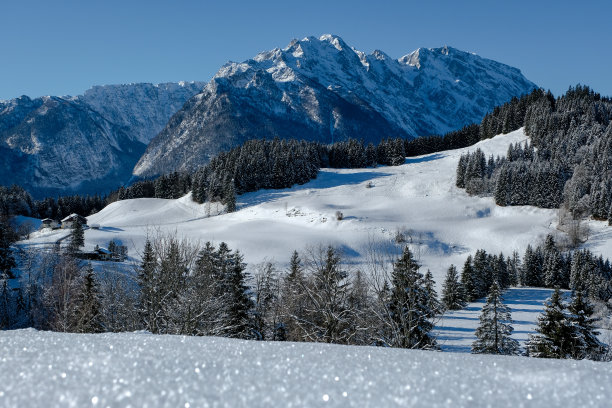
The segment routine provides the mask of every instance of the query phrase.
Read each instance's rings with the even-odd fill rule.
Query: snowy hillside
[[[239,63],[231,62],[222,67],[201,93],[190,100],[172,119],[165,128],[152,142],[134,170],[136,176],[148,176],[192,168],[205,163],[214,155],[253,138],[294,138],[330,143],[351,137],[377,143],[383,138],[441,134],[481,120],[486,113],[516,96],[527,93],[536,87],[515,68],[449,47],[430,49],[422,48],[396,60],[378,50],[369,55],[350,47],[339,36],[325,35],[319,38],[311,37],[292,41],[287,47],[260,53],[252,59]]]
[[[301,406],[368,407],[608,407],[612,398],[612,364],[587,361],[554,360],[432,352],[411,350],[301,343],[254,342],[204,337],[161,336],[145,334],[113,334],[85,335],[17,330],[0,332],[0,405],[9,407],[62,406],[237,407]]]
[[[99,193],[112,188],[116,188],[131,178],[131,170],[142,154],[150,140],[163,128],[170,117],[191,97],[203,88],[204,83],[184,82],[164,84],[136,84],[95,87],[76,97],[64,97],[48,96],[32,99],[25,96],[8,101],[0,102],[0,181],[3,185],[18,184],[39,198],[60,193],[66,194],[75,191],[86,193],[92,192]]]
[[[238,196],[238,212],[214,216],[223,209],[217,204],[196,204],[187,196],[177,200],[139,199],[116,202],[88,218],[90,223],[100,224],[100,230],[89,230],[85,232],[86,247],[90,249],[97,245],[106,246],[111,239],[119,240],[128,246],[130,255],[137,257],[143,247],[146,236],[158,230],[172,232],[198,241],[227,242],[232,249],[240,249],[251,268],[265,260],[272,260],[286,266],[293,249],[300,251],[308,246],[332,244],[342,248],[347,261],[357,267],[363,266],[372,243],[392,252],[402,247],[393,240],[399,228],[403,232],[424,269],[430,268],[439,285],[449,265],[462,266],[467,256],[482,248],[490,253],[510,255],[513,250],[523,253],[527,245],[537,243],[550,233],[561,234],[556,228],[557,211],[531,207],[497,207],[491,197],[472,197],[454,186],[456,164],[462,152],[480,147],[487,155],[504,155],[510,143],[525,141],[527,137],[520,130],[480,142],[476,146],[409,159],[402,166],[359,169],[323,169],[315,180],[300,186],[282,190],[265,190]],[[58,237],[43,235],[33,237],[29,243],[42,244],[55,241]],[[595,248],[606,257],[612,256],[604,246]],[[336,220],[335,211],[341,211],[345,218],[340,221]]]

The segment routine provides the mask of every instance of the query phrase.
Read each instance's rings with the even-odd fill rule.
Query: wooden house
[[[48,218],[46,218],[42,220],[42,221],[40,229],[44,229],[47,228],[52,229],[56,229],[60,227],[60,223],[56,220]]]
[[[73,224],[77,218],[78,219],[79,219],[82,225],[85,226],[87,225],[87,221],[86,218],[81,216],[77,214],[72,214],[61,220],[61,228],[64,229],[71,229]]]

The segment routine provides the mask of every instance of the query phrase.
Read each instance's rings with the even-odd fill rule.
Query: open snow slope
[[[430,268],[439,285],[450,263],[461,268],[467,256],[482,248],[491,253],[503,252],[509,256],[514,249],[522,253],[529,243],[535,244],[549,233],[561,234],[556,229],[557,211],[531,207],[497,207],[491,197],[471,197],[454,185],[457,161],[462,153],[480,148],[488,155],[505,155],[509,144],[528,140],[521,129],[514,132],[483,141],[472,147],[407,159],[402,166],[359,169],[322,169],[317,179],[303,185],[281,190],[265,190],[238,196],[238,212],[213,216],[223,210],[217,205],[197,205],[187,196],[177,200],[149,199],[128,200],[114,203],[88,218],[89,222],[100,224],[102,229],[85,231],[86,246],[91,248],[95,245],[106,246],[110,239],[120,240],[128,247],[131,256],[137,256],[143,247],[146,236],[156,231],[171,232],[200,241],[227,242],[232,249],[239,249],[251,266],[266,260],[273,260],[286,265],[293,249],[301,250],[310,245],[338,245],[343,249],[348,262],[358,266],[366,260],[368,244],[375,242],[390,250],[398,250],[400,246],[393,241],[397,228],[409,230],[410,245],[425,269]],[[51,242],[54,238],[40,235],[24,243],[36,245]],[[597,248],[606,256],[612,255],[605,245]],[[345,214],[342,222],[335,219],[336,210]],[[374,187],[365,187],[370,181]]]
[[[471,355],[410,350],[303,343],[252,342],[218,338],[169,336],[142,334],[110,334],[88,335],[17,330],[0,332],[0,406],[13,407],[105,407],[109,406],[156,407],[324,407],[395,407],[609,407],[612,400],[612,364],[587,361],[549,360],[518,357]]]

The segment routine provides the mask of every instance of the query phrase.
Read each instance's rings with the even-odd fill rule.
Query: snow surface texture
[[[461,268],[467,256],[482,248],[490,253],[510,255],[514,249],[522,255],[528,244],[538,244],[548,233],[561,234],[556,228],[557,211],[526,206],[497,207],[491,197],[472,197],[454,186],[457,161],[462,153],[480,148],[488,155],[505,155],[509,144],[528,140],[522,130],[483,141],[472,147],[407,159],[402,166],[359,169],[323,169],[317,178],[303,185],[281,190],[264,190],[238,196],[238,212],[214,216],[224,209],[218,204],[196,204],[187,196],[177,200],[139,199],[116,202],[88,218],[90,224],[99,224],[101,229],[85,231],[86,249],[92,249],[96,244],[105,247],[112,238],[128,246],[130,256],[137,256],[142,250],[147,234],[155,234],[157,230],[204,242],[209,241],[218,244],[224,240],[231,248],[241,250],[250,269],[264,261],[277,261],[281,268],[287,264],[294,248],[301,252],[308,246],[333,244],[343,250],[346,260],[354,268],[363,267],[371,243],[391,252],[400,250],[403,244],[397,244],[394,240],[398,228],[405,232],[407,242],[425,270],[431,269],[440,291],[446,271],[451,264]],[[32,239],[23,244],[41,245],[58,240],[58,233],[33,234]],[[345,218],[340,221],[336,220],[335,211],[341,211]],[[612,256],[601,247],[604,257]]]
[[[129,180],[133,166],[141,156],[150,140],[162,129],[170,118],[192,96],[202,90],[204,83],[191,82],[180,83],[97,86],[76,97],[64,97],[48,96],[32,99],[25,96],[0,103],[0,184],[16,183],[24,187],[38,198],[73,191],[99,193],[106,189],[116,188]]]
[[[109,406],[156,407],[347,407],[608,407],[612,398],[612,365],[587,361],[569,361],[432,352],[411,350],[301,343],[255,342],[217,338],[150,335],[144,333],[87,335],[40,332],[29,329],[0,332],[0,406],[13,407],[105,407]]]
[[[133,171],[135,175],[145,177],[193,168],[205,163],[215,154],[253,138],[294,138],[330,143],[352,137],[377,144],[382,138],[420,136],[444,133],[481,120],[484,115],[497,106],[534,89],[536,85],[526,79],[518,69],[469,53],[448,47],[429,49],[422,48],[396,60],[377,50],[369,55],[351,48],[339,36],[325,35],[319,38],[311,37],[293,41],[285,48],[262,52],[252,59],[239,63],[231,62],[222,67],[200,94],[195,96],[175,115],[162,132],[154,138]]]

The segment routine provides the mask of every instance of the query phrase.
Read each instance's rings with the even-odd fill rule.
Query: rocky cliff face
[[[0,184],[20,184],[38,198],[48,194],[86,193],[101,192],[116,187],[130,178],[132,169],[144,151],[148,143],[165,125],[170,117],[192,96],[202,90],[204,83],[155,84],[116,85],[91,88],[84,95],[75,97],[46,97],[31,99],[25,96],[8,101],[0,102]]]
[[[515,68],[449,47],[417,50],[396,60],[379,50],[367,55],[350,47],[338,36],[326,35],[319,38],[310,37],[293,41],[285,48],[261,53],[253,59],[240,63],[229,63],[222,67],[202,92],[189,100],[152,141],[134,169],[134,175],[143,177],[194,168],[206,162],[215,154],[252,138],[299,138],[327,143],[351,137],[376,142],[385,137],[412,137],[444,133],[481,120],[485,113],[497,106],[536,87]]]

